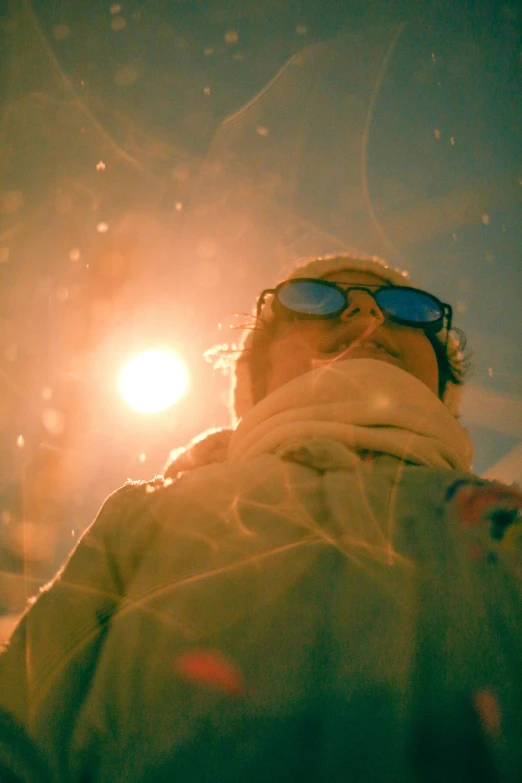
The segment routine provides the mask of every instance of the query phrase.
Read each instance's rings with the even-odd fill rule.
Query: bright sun
[[[188,373],[185,364],[178,358],[164,350],[149,350],[138,355],[128,362],[121,374],[119,384],[120,392],[127,403],[135,410],[144,413],[152,413],[166,409],[179,400],[186,391],[188,384]]]

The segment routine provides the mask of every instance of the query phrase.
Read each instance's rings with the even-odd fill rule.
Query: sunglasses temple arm
[[[449,335],[451,330],[452,324],[452,308],[448,303],[446,306],[447,328],[446,346],[446,350],[448,349]]]

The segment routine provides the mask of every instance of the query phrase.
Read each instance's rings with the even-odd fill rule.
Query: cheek
[[[274,388],[312,369],[312,360],[316,355],[319,336],[313,330],[290,329],[287,333],[281,334],[271,343],[268,356],[269,370],[269,388]]]
[[[427,385],[434,393],[438,395],[438,366],[436,356],[433,348],[427,337],[423,334],[414,334],[407,340],[404,346],[404,354],[409,371],[416,377]]]
[[[292,325],[288,327],[279,334],[273,342],[272,347],[272,353],[275,359],[288,361],[294,359],[304,360],[311,357],[316,354],[319,342],[323,333],[324,329],[320,329],[316,324],[310,323]]]
[[[290,371],[293,368],[302,367],[309,364],[313,355],[313,350],[308,342],[304,340],[298,335],[291,334],[279,339],[271,346],[269,359],[272,367],[280,372]]]

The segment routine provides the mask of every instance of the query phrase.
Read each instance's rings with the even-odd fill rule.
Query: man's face
[[[437,395],[438,391],[438,366],[434,350],[423,330],[402,325],[386,320],[375,301],[369,292],[357,290],[349,293],[349,305],[338,318],[327,320],[280,322],[269,349],[269,369],[267,379],[267,394],[298,376],[329,362],[344,359],[371,358],[390,363],[406,371],[423,382]],[[346,270],[325,275],[323,279],[334,282],[345,288],[353,286],[375,286],[390,285],[386,281],[371,273]]]

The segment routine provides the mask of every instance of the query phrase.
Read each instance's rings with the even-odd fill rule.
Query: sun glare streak
[[[375,82],[367,111],[362,141],[361,162],[361,180],[363,195],[371,222],[386,245],[402,259],[403,255],[399,250],[391,241],[383,229],[377,217],[372,201],[369,189],[368,178],[368,152],[370,129],[373,117],[373,112],[383,79],[387,70],[390,59],[394,51],[396,44],[407,24],[401,23],[388,47]]]
[[[182,397],[188,386],[188,375],[187,368],[181,360],[166,351],[160,350],[149,350],[138,355],[128,362],[120,375],[119,388],[122,396],[129,406],[140,413],[154,413],[170,407]]]

